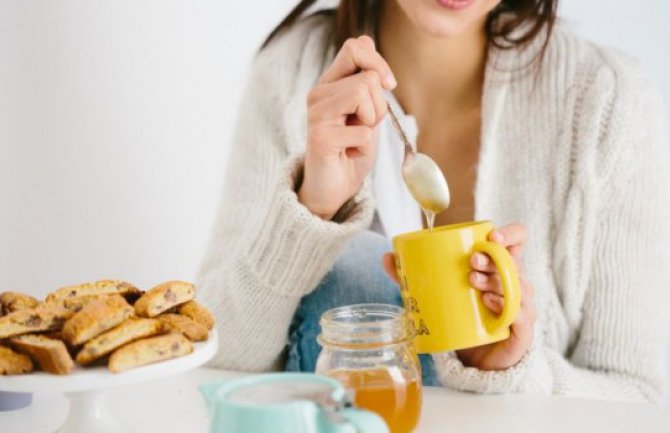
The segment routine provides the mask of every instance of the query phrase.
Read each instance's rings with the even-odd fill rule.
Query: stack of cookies
[[[115,280],[104,280],[59,289],[49,294],[43,302],[25,294],[10,292],[0,293],[0,375],[11,375],[29,373],[37,366],[47,372],[61,375],[70,373],[75,363],[85,366],[107,362],[109,370],[116,373],[149,364],[188,355],[193,351],[192,342],[206,341],[214,324],[213,314],[195,301],[195,285],[186,282],[172,281],[161,284],[145,292],[126,282]]]

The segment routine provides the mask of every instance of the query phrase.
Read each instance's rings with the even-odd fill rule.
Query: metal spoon
[[[402,173],[403,179],[413,197],[418,203],[426,215],[429,228],[432,228],[435,215],[447,209],[450,204],[450,191],[445,177],[439,167],[433,159],[426,155],[415,151],[400,124],[390,104],[387,102],[388,111],[393,125],[403,142],[405,151],[402,166]]]

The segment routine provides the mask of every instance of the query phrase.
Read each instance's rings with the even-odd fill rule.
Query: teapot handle
[[[337,413],[344,417],[349,422],[346,424],[342,424],[336,427],[333,431],[338,433],[351,432],[350,428],[353,424],[354,429],[353,431],[357,433],[389,433],[389,430],[384,420],[376,414],[368,411],[354,408],[347,408]]]

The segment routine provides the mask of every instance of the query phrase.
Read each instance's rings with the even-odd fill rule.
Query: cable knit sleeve
[[[575,344],[565,353],[543,346],[542,332],[537,332],[533,347],[518,364],[507,370],[490,372],[464,367],[453,352],[435,356],[443,383],[457,389],[485,393],[517,392],[642,401],[656,401],[661,397],[665,383],[665,358],[668,326],[666,320],[669,297],[668,267],[670,255],[670,167],[667,156],[670,145],[664,125],[665,117],[659,95],[637,69],[614,55],[611,63],[598,69],[585,92],[585,110],[575,127],[592,130],[579,136],[592,137],[591,143],[577,143],[582,149],[575,164],[577,182],[585,182],[579,189],[593,192],[587,198],[591,205],[583,217],[583,225],[592,225],[582,242],[588,242],[591,253],[585,268],[587,285],[582,307],[582,319]]]
[[[307,46],[315,36],[303,25],[285,37],[291,40],[279,40],[263,50],[256,59],[242,103],[226,174],[222,204],[199,278],[199,297],[215,312],[220,348],[211,365],[221,368],[251,371],[266,371],[277,367],[286,344],[288,328],[301,297],[312,291],[334,262],[341,249],[355,233],[369,226],[375,206],[366,187],[352,200],[342,221],[338,223],[323,220],[313,215],[299,202],[295,191],[301,176],[303,144],[289,141],[305,134],[297,129],[285,112],[291,103],[291,84],[299,73],[305,73],[307,67],[296,62],[295,46],[304,50],[324,48]]]

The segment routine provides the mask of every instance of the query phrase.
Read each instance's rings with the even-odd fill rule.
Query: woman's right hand
[[[376,50],[374,42],[368,35],[347,40],[329,68],[322,75],[318,83],[309,93],[307,99],[308,128],[303,181],[298,192],[298,198],[312,213],[329,221],[343,205],[358,192],[365,178],[373,167],[376,151],[377,126],[386,114],[387,107],[383,92],[395,88],[396,81],[387,63]]]

